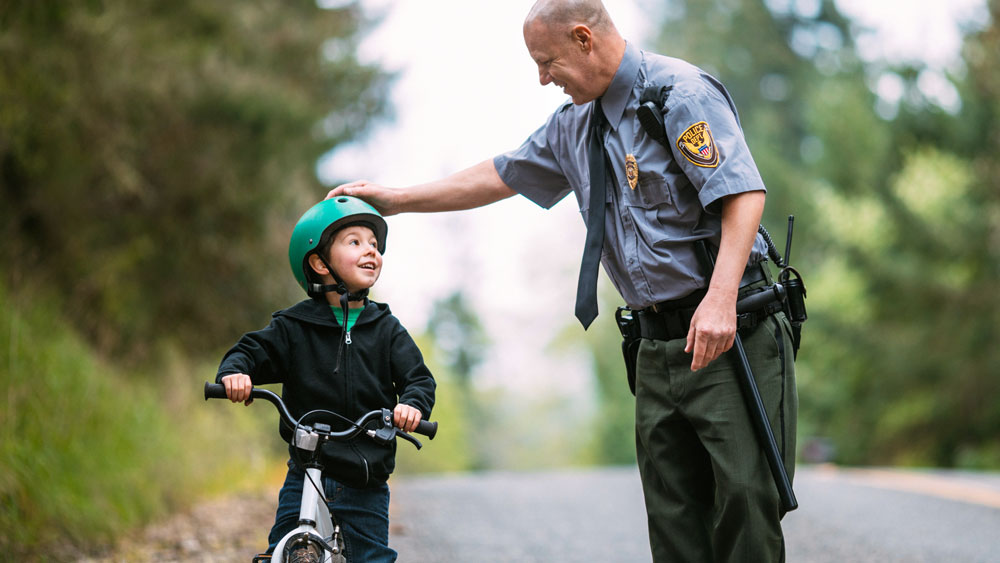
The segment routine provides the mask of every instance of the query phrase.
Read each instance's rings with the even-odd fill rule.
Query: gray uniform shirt
[[[607,121],[604,143],[610,162],[605,238],[601,264],[626,303],[633,308],[644,308],[663,301],[681,298],[707,285],[693,248],[695,240],[706,239],[717,249],[721,231],[721,197],[765,188],[742,134],[734,104],[722,84],[699,69],[679,59],[645,52],[628,43],[618,70],[601,101]],[[562,106],[516,150],[494,157],[494,165],[506,184],[542,207],[549,208],[573,191],[585,222],[588,215],[590,185],[587,144],[594,103],[576,106],[570,102]],[[647,85],[672,86],[665,108],[665,125],[669,150],[645,133],[635,116],[643,88]],[[759,233],[748,263],[760,262],[767,249]]]

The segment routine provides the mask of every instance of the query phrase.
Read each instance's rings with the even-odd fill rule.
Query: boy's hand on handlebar
[[[253,385],[249,376],[245,374],[231,374],[222,377],[221,382],[225,388],[227,396],[234,403],[243,401],[246,406],[252,403],[251,393]]]
[[[408,405],[400,403],[395,406],[394,413],[394,422],[395,426],[407,432],[413,432],[422,418],[421,412],[417,409]]]

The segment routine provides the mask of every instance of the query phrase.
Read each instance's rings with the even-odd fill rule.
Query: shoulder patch
[[[683,155],[692,163],[701,167],[717,167],[719,162],[719,151],[706,121],[700,121],[687,128],[677,140],[676,145]]]

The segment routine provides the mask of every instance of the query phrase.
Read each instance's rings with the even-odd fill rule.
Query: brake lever
[[[418,450],[422,448],[421,442],[408,433],[402,430],[396,429],[396,436],[402,438],[412,443]]]
[[[387,409],[382,409],[381,424],[379,430],[368,430],[367,433],[373,440],[382,445],[389,444],[395,437],[400,437],[414,444],[418,450],[422,448],[422,444],[415,438],[406,432],[392,425],[393,413]]]

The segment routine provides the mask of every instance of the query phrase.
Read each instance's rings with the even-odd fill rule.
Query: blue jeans
[[[351,488],[325,476],[323,482],[324,495],[334,519],[340,525],[344,540],[345,556],[349,562],[395,562],[398,553],[388,547],[388,530],[389,486],[385,483],[371,488],[361,489]],[[284,535],[297,527],[305,473],[289,462],[288,473],[279,494],[279,500],[275,521],[268,538],[269,545],[267,553],[271,553]]]

